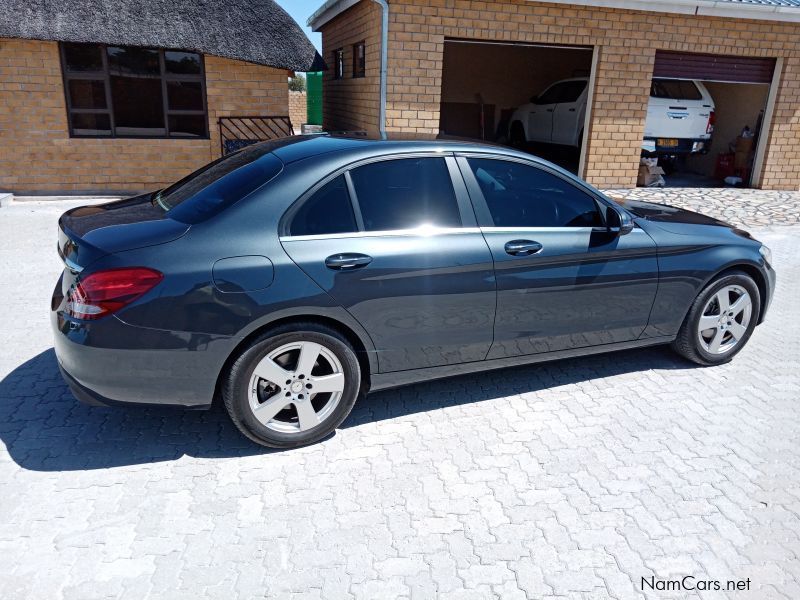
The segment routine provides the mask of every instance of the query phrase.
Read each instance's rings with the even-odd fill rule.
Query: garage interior
[[[440,117],[440,136],[457,137],[507,143],[509,119],[516,108],[529,102],[554,82],[573,77],[589,77],[592,63],[592,48],[538,45],[520,43],[446,39],[444,46]],[[528,144],[524,149],[577,173],[579,164],[579,149],[545,144]]]
[[[764,123],[775,66],[775,59],[692,54],[660,51],[656,55],[654,77],[698,80],[706,87],[714,101],[715,109],[714,131],[708,152],[689,155],[672,160],[661,158],[659,162],[666,172],[664,176],[666,187],[751,187],[754,165],[762,132],[767,130]]]

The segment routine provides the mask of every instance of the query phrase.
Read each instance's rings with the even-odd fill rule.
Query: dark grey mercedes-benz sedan
[[[485,145],[439,141],[386,141],[330,136],[298,137],[252,146],[216,161],[165,190],[116,202],[73,209],[60,218],[58,250],[66,266],[51,298],[55,348],[65,378],[78,398],[94,404],[141,403],[207,408],[219,394],[237,428],[258,444],[286,448],[314,442],[333,432],[365,392],[433,378],[572,356],[667,343],[687,359],[707,366],[726,362],[742,349],[767,310],[776,283],[769,250],[745,232],[697,213],[637,201],[619,205],[562,169],[524,153]]]

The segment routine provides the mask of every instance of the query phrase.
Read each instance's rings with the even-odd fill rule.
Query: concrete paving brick
[[[267,452],[242,439],[219,407],[205,413],[138,409],[94,409],[76,403],[58,376],[46,304],[61,268],[52,246],[57,216],[77,202],[19,202],[0,209],[0,304],[6,315],[0,343],[0,598],[40,600],[126,598],[343,598],[525,598],[642,598],[641,577],[691,573],[718,579],[751,577],[753,590],[708,597],[800,598],[800,449],[798,445],[800,377],[800,231],[796,214],[780,217],[785,194],[722,191],[705,194],[649,190],[637,193],[735,220],[773,248],[780,283],[770,314],[744,351],[729,366],[694,368],[661,347],[478,374],[373,394],[360,403],[336,435],[309,449]],[[687,597],[665,591],[658,599]]]

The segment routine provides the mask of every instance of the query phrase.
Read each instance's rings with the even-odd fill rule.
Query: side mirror
[[[609,232],[620,236],[629,234],[634,228],[634,223],[632,218],[628,212],[616,207],[609,207],[607,214],[607,224]]]

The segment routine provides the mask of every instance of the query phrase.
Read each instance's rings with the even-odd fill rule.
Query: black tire
[[[525,136],[525,132],[523,126],[518,120],[511,124],[509,140],[511,146],[518,149],[524,148],[527,141]]]
[[[330,435],[347,417],[361,393],[362,385],[361,368],[353,348],[344,336],[334,329],[314,323],[297,323],[280,326],[266,333],[258,338],[238,356],[231,366],[223,380],[222,397],[230,418],[243,435],[256,443],[266,447],[284,449],[297,447],[314,443]],[[300,342],[316,342],[338,358],[345,380],[339,403],[319,424],[305,431],[289,432],[276,431],[259,422],[250,407],[250,382],[256,367],[262,359],[275,350],[285,345]],[[296,410],[293,404],[288,404],[289,411]],[[309,394],[307,401],[312,402]]]
[[[760,294],[757,285],[749,275],[741,271],[730,271],[722,274],[707,285],[692,304],[676,338],[671,345],[674,351],[688,360],[704,366],[711,366],[727,363],[746,345],[757,323],[760,312]],[[752,301],[751,317],[745,333],[732,349],[721,354],[713,354],[709,352],[701,345],[698,335],[699,320],[708,301],[720,290],[731,285],[739,286],[747,291]]]

